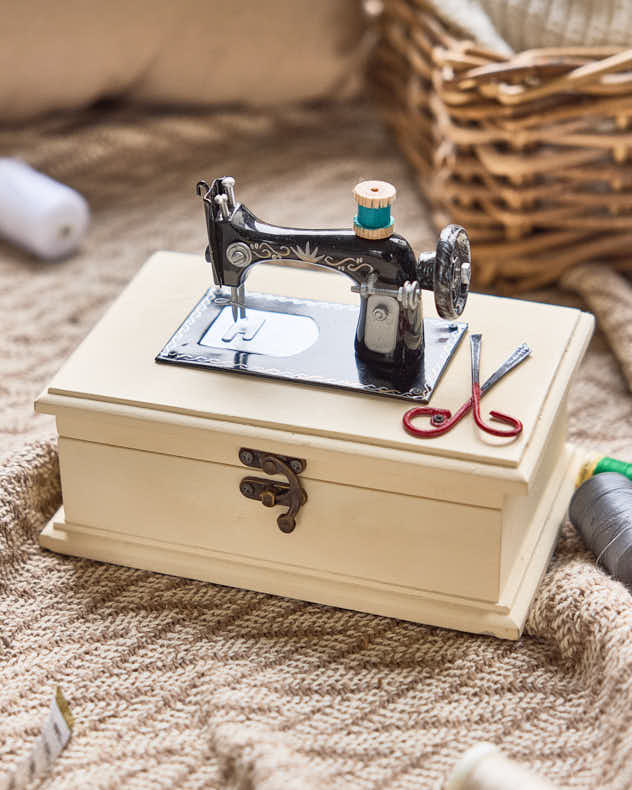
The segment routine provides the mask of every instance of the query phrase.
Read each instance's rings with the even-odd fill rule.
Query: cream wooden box
[[[529,605],[549,559],[572,492],[579,461],[566,440],[566,395],[593,330],[593,317],[577,310],[473,294],[463,316],[472,331],[483,332],[482,381],[523,340],[533,348],[532,357],[498,384],[482,401],[485,414],[494,407],[522,418],[525,432],[511,444],[480,433],[470,416],[449,433],[433,441],[414,439],[401,428],[406,402],[324,388],[159,364],[153,359],[209,285],[209,268],[199,257],[162,252],[153,256],[36,402],[38,411],[56,414],[64,506],[42,533],[40,544],[54,551],[511,639],[520,635]],[[268,509],[239,493],[240,479],[254,471],[242,466],[237,453],[242,446],[307,459],[301,481],[309,497],[291,534],[282,534],[275,521],[280,508]],[[260,265],[248,280],[249,290],[349,302],[354,300],[345,277]],[[469,344],[465,338],[433,397],[433,404],[454,409],[470,396]],[[426,315],[435,315],[431,295],[424,294]]]

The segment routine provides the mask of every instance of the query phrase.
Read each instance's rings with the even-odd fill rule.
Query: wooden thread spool
[[[632,481],[618,472],[602,472],[589,478],[577,489],[572,498],[569,509],[569,518],[583,539],[587,547],[595,554],[597,563],[602,565],[613,577],[632,589]]]
[[[395,220],[391,217],[390,208],[396,197],[396,190],[394,186],[386,182],[374,180],[369,180],[358,183],[353,191],[357,212],[353,222],[354,231],[358,237],[374,240],[388,238],[393,232]]]
[[[553,785],[540,777],[531,773],[521,766],[505,757],[498,748],[491,744],[481,743],[469,749],[458,762],[448,780],[445,790],[508,790],[553,790]]]

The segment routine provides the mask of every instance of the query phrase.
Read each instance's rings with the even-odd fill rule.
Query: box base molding
[[[39,540],[41,547],[60,553],[136,568],[242,588],[432,625],[508,639],[517,639],[521,635],[531,601],[552,554],[573,490],[578,465],[577,453],[570,451],[564,460],[568,465],[554,496],[513,601],[491,604],[479,600],[443,595],[357,578],[305,569],[279,563],[255,562],[247,558],[128,535],[68,522],[62,507],[42,531]]]

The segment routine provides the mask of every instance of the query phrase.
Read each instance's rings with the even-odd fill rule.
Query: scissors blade
[[[471,359],[471,369],[472,385],[479,384],[480,380],[480,362],[481,354],[482,334],[472,334],[470,337]]]
[[[485,393],[495,385],[502,378],[526,359],[531,353],[531,348],[525,343],[522,344],[516,348],[498,368],[481,386],[481,394]],[[480,345],[479,347],[479,355],[480,353]]]

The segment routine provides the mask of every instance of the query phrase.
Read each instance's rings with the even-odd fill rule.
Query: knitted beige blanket
[[[482,740],[499,743],[507,754],[564,788],[626,788],[632,786],[632,597],[598,569],[568,525],[530,614],[525,637],[512,643],[56,555],[40,550],[34,537],[61,502],[54,442],[43,438],[15,452],[24,439],[51,436],[51,422],[32,416],[30,401],[154,248],[201,252],[205,235],[192,184],[202,175],[234,174],[243,199],[264,217],[286,224],[337,225],[351,212],[350,188],[359,178],[378,175],[399,185],[396,222],[418,249],[434,241],[408,173],[387,137],[362,107],[296,112],[285,117],[133,116],[110,111],[24,132],[0,132],[0,153],[18,153],[81,190],[93,205],[94,223],[82,254],[63,264],[37,264],[7,247],[0,247],[2,449],[14,449],[0,470],[0,778],[28,753],[57,684],[65,693],[77,722],[73,737],[41,788],[232,788],[265,790],[315,788],[439,788],[465,748]],[[621,368],[599,334],[571,391],[571,438],[580,445],[632,456],[632,401]],[[570,302],[575,298],[561,292],[549,297]]]

